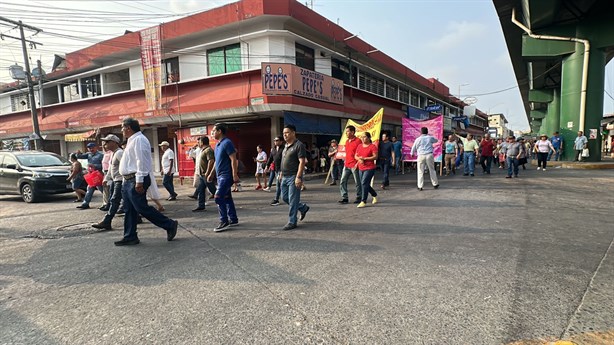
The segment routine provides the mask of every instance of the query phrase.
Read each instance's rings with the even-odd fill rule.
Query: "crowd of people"
[[[117,214],[124,214],[124,236],[114,244],[118,246],[139,244],[137,225],[145,218],[155,225],[166,230],[168,241],[172,241],[177,234],[178,222],[164,215],[164,208],[160,202],[161,197],[155,180],[150,141],[141,133],[139,121],[128,117],[122,121],[123,144],[118,136],[110,134],[102,139],[104,153],[93,143],[87,144],[88,152],[71,154],[72,170],[69,177],[81,210],[89,209],[93,194],[97,190],[103,194],[103,205],[99,208],[106,213],[101,221],[92,225],[96,229],[112,230],[111,222]],[[348,126],[345,130],[345,160],[339,157],[337,140],[332,140],[324,155],[321,168],[329,167],[332,179],[331,186],[339,185],[340,204],[350,203],[348,181],[351,175],[355,185],[354,204],[359,208],[365,208],[370,194],[372,206],[378,203],[378,194],[373,187],[377,168],[381,171],[381,190],[387,189],[390,184],[390,169],[398,174],[402,159],[402,143],[393,136],[391,142],[384,132],[378,145],[373,144],[370,132],[356,133],[356,127]],[[492,164],[507,171],[506,178],[518,177],[520,166],[525,170],[528,158],[537,158],[539,170],[546,171],[549,159],[559,159],[564,144],[557,132],[550,138],[543,133],[536,141],[512,137],[494,140],[488,135],[476,139],[470,134],[466,136],[455,133],[442,145],[446,175],[454,174],[462,163],[464,176],[475,176],[475,166],[481,166],[483,174],[490,174]],[[218,209],[220,223],[212,231],[221,232],[240,223],[232,194],[239,182],[240,164],[234,144],[226,135],[227,129],[225,123],[214,124],[211,134],[218,144],[211,148],[208,136],[199,137],[197,147],[190,151],[195,163],[194,176],[194,193],[189,196],[198,202],[192,212],[205,212],[208,199],[214,199]],[[275,196],[270,205],[279,206],[281,200],[288,205],[288,220],[281,230],[293,230],[305,217],[311,207],[301,201],[301,192],[304,188],[304,177],[308,169],[310,153],[306,145],[297,138],[295,125],[285,124],[282,136],[275,137],[269,155],[262,145],[258,145],[254,156],[256,185],[255,189],[272,192],[275,185]],[[417,189],[422,192],[424,185],[424,174],[428,172],[433,188],[438,190],[439,184],[433,154],[433,145],[438,141],[424,127],[411,148],[412,156],[417,156]],[[167,201],[176,200],[177,196],[173,185],[175,155],[166,140],[159,144],[163,153],[161,161],[163,184],[169,195]],[[580,131],[574,143],[576,159],[581,160],[588,141]],[[78,159],[88,159],[87,174],[83,174],[83,166]],[[157,206],[153,207],[148,204],[148,198]]]

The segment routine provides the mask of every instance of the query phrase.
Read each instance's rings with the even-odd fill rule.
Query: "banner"
[[[358,138],[361,133],[367,131],[371,134],[372,142],[378,147],[383,117],[383,113],[384,109],[382,108],[369,120],[361,125],[352,120],[348,120],[338,144],[338,151],[335,159],[345,159],[345,143],[347,139],[345,132],[345,129],[349,126],[353,126],[357,129],[355,133]]]
[[[435,162],[442,162],[443,130],[443,116],[437,116],[436,118],[420,121],[403,117],[402,127],[403,135],[402,139],[403,143],[403,149],[404,161],[417,161],[417,156],[411,156],[411,149],[415,141],[421,134],[421,128],[424,127],[428,128],[428,134],[436,138],[439,141],[433,145],[434,150],[433,154]]]
[[[161,51],[160,26],[157,26],[140,31],[141,58],[144,80],[144,87],[147,106],[147,110],[156,110],[161,108],[161,90],[162,74],[161,67],[162,63],[161,58]]]

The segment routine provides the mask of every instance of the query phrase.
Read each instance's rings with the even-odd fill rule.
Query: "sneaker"
[[[300,213],[299,219],[300,221],[304,220],[305,217],[307,213],[310,209],[309,205],[308,207],[307,205],[305,211],[299,211]]]
[[[537,167],[538,172],[540,169],[541,171],[541,167]]]
[[[238,220],[234,220],[236,221],[230,221],[229,224],[230,227],[238,226],[239,224]]]
[[[356,204],[360,204],[358,203],[362,202],[360,198],[356,198],[354,202],[352,203]]]
[[[228,229],[230,225],[228,221],[224,222],[220,222],[220,223],[217,227],[212,230],[215,232],[220,232],[224,231]]]
[[[281,229],[285,231],[294,229],[298,226],[297,225],[292,223],[288,223]]]
[[[328,185],[330,186],[334,186],[338,184],[336,182],[332,182]]]
[[[377,197],[373,197],[372,200],[372,204],[377,204],[378,200],[377,201]]]
[[[280,204],[281,203],[277,200],[273,200],[270,204],[272,206],[279,206]]]
[[[267,188],[263,188],[263,191],[270,192],[271,191],[270,187],[265,187]]]
[[[357,208],[364,208],[366,206],[365,202],[363,202],[361,201],[357,206]]]
[[[118,246],[136,245],[139,244],[141,240],[137,239],[130,240],[125,238],[119,241],[115,241],[114,243],[117,247]]]
[[[85,209],[89,209],[90,207],[89,205],[85,205],[83,204],[76,207],[76,208],[84,210]]]
[[[546,171],[546,168],[543,168],[543,171]]]
[[[342,199],[338,201],[338,203],[343,204],[348,204],[349,202],[349,200],[347,199]]]
[[[178,225],[178,221],[175,220],[172,229],[167,231],[167,241],[172,241],[175,237],[177,233]]]

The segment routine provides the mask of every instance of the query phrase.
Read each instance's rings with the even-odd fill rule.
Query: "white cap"
[[[160,143],[159,146],[166,146],[170,147],[170,145],[168,141],[164,141]]]
[[[107,136],[101,139],[101,141],[105,142],[106,141],[113,141],[117,143],[117,144],[121,144],[121,140],[116,135],[112,134],[108,134]]]

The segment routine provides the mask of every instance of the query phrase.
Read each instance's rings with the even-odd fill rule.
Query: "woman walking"
[[[541,170],[546,171],[547,159],[549,154],[551,150],[556,154],[557,153],[551,142],[548,139],[547,135],[541,133],[540,140],[537,141],[535,145],[535,151],[537,154],[538,165],[537,170]]]
[[[257,156],[253,159],[256,163],[256,171],[255,175],[257,184],[256,190],[262,190],[263,187],[261,183],[262,179],[264,183],[264,189],[268,189],[267,188],[267,180],[264,174],[265,166],[268,158],[266,153],[263,149],[263,145],[257,145]]]
[[[78,198],[72,202],[82,202],[83,199],[86,193],[85,189],[87,189],[87,185],[84,178],[83,173],[83,169],[81,163],[77,160],[77,155],[73,153],[70,156],[70,161],[72,162],[71,173],[67,180],[71,182],[72,188]]]
[[[362,145],[358,145],[355,156],[358,163],[359,175],[362,186],[362,192],[361,201],[357,206],[358,208],[362,208],[366,206],[366,202],[369,194],[372,194],[372,204],[377,204],[377,194],[371,186],[371,181],[375,173],[376,167],[375,161],[376,161],[378,154],[378,148],[371,142],[371,136],[369,132],[364,132],[361,137]]]

